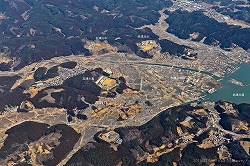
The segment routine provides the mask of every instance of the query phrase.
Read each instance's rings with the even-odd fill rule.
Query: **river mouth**
[[[215,90],[217,91],[209,95],[207,92],[206,96],[203,101],[206,101],[215,102],[219,100],[224,100],[238,104],[241,103],[250,103],[250,64],[248,63],[240,63],[242,64],[237,64],[237,65],[239,68],[236,72],[230,75],[226,76],[219,81],[221,86],[222,87]],[[234,79],[248,85],[249,86],[240,86],[229,82],[230,79]]]

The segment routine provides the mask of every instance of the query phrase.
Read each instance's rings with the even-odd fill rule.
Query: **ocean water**
[[[240,103],[250,103],[250,64],[244,63],[236,65],[240,67],[236,72],[228,76],[226,76],[221,80],[219,81],[221,85],[221,88],[218,88],[217,91],[211,94],[206,94],[204,101],[210,101],[214,102],[220,100],[224,100],[235,103],[239,104]],[[229,80],[232,78],[243,83],[248,84],[248,86],[241,86],[230,83]]]

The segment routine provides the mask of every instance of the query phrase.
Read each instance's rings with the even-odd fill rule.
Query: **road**
[[[226,134],[229,134],[234,136],[238,138],[237,139],[247,138],[250,136],[243,134],[237,134],[235,133],[224,129],[217,124],[214,124],[216,128],[217,128]]]

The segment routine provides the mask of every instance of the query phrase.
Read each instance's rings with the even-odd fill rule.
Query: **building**
[[[109,74],[112,74],[112,72],[110,68],[107,68],[103,71]]]
[[[98,136],[100,139],[105,141],[106,142],[117,144],[121,144],[123,140],[121,139],[119,134],[112,130],[105,133],[102,133]]]
[[[189,116],[187,117],[186,117],[184,121],[187,122],[188,122],[193,119],[193,118]]]
[[[33,85],[31,85],[37,88],[41,87],[45,85],[45,82],[44,82],[38,81],[40,82],[37,82]]]

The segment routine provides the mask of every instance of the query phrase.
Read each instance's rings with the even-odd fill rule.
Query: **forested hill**
[[[164,7],[168,7],[172,5],[171,0],[160,0],[156,1],[146,0],[121,0],[80,0],[63,1],[49,0],[43,0],[39,1],[33,0],[26,0],[22,1],[16,0],[0,0],[0,20],[1,18],[0,37],[1,42],[0,45],[2,53],[8,54],[12,57],[20,58],[22,62],[18,62],[13,69],[19,69],[30,63],[44,59],[49,59],[55,56],[64,56],[74,54],[81,54],[90,55],[89,50],[85,48],[82,39],[96,39],[96,37],[107,37],[112,41],[118,37],[122,38],[137,38],[138,35],[146,35],[155,36],[151,31],[139,30],[134,29],[144,25],[157,22],[159,15],[158,11]],[[3,63],[0,66],[0,70],[7,70],[13,64]]]

